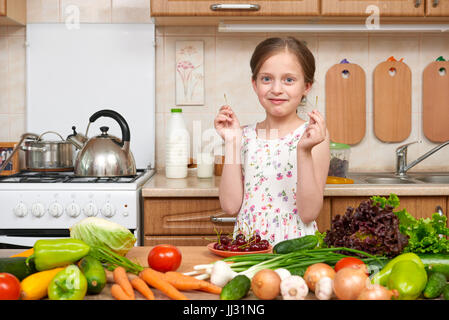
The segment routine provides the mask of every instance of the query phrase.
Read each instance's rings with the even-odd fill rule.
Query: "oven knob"
[[[96,216],[98,212],[98,208],[96,206],[93,202],[89,202],[84,208],[84,214],[89,217]]]
[[[104,204],[101,210],[102,215],[104,215],[106,217],[110,217],[114,216],[116,210],[114,206],[108,202],[105,204]]]
[[[22,202],[20,202],[13,210],[14,214],[18,217],[25,217],[27,215],[28,211],[27,206]]]
[[[34,216],[39,218],[43,216],[45,212],[45,208],[43,204],[41,203],[36,203],[32,205],[31,211]]]
[[[63,206],[60,203],[56,202],[55,202],[50,205],[48,210],[51,216],[56,217],[56,218],[61,216],[62,215],[64,210]]]
[[[79,216],[81,211],[81,209],[79,205],[75,203],[71,203],[66,207],[66,211],[69,216],[73,218],[75,218]]]

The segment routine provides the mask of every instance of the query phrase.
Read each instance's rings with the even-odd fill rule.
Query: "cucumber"
[[[446,284],[446,285],[443,290],[443,296],[444,300],[449,300],[449,284]]]
[[[312,249],[316,247],[318,243],[318,239],[319,238],[314,235],[306,235],[306,236],[299,238],[288,240],[283,241],[276,244],[273,249],[273,253],[283,254],[301,250],[307,250]]]
[[[427,298],[432,299],[437,298],[442,294],[443,290],[447,284],[447,280],[445,275],[441,273],[437,272],[432,272],[429,277],[425,288],[423,292],[424,297]]]
[[[426,270],[429,274],[433,272],[437,272],[441,273],[445,275],[448,280],[449,278],[449,255],[447,254],[418,254],[424,265]]]
[[[88,285],[87,294],[97,294],[101,292],[105,286],[107,281],[106,273],[100,261],[93,257],[88,255],[81,259],[79,263],[79,267],[85,276],[87,280]]]
[[[8,257],[6,258],[0,258],[0,273],[4,273],[2,272],[13,274],[20,281],[37,271],[35,267],[33,258],[29,260],[29,265],[26,263],[27,257]]]
[[[250,289],[251,285],[251,280],[247,276],[243,275],[237,275],[225,285],[222,289],[220,296],[220,300],[238,300],[246,296]]]

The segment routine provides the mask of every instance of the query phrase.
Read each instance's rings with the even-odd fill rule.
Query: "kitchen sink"
[[[415,177],[415,179],[425,183],[442,184],[449,184],[449,175],[430,175],[426,176],[421,176]]]
[[[414,184],[417,182],[406,178],[394,177],[369,177],[364,179],[365,182],[372,184]]]

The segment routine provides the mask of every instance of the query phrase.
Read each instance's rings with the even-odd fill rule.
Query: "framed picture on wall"
[[[17,142],[0,142],[0,168],[3,163],[12,153],[14,148],[17,144]],[[10,162],[9,162],[4,170],[0,172],[0,175],[10,175],[19,172],[19,154],[17,151]]]

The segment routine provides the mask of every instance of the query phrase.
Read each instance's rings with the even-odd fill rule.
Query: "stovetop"
[[[135,175],[119,177],[85,177],[75,176],[74,172],[46,172],[24,171],[8,176],[0,176],[0,183],[133,183],[147,172],[147,169],[137,169],[137,174]]]

